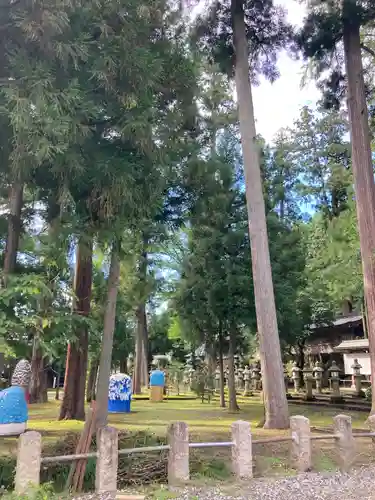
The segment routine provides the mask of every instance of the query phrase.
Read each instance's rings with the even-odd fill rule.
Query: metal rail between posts
[[[89,453],[48,457],[43,457],[41,460],[41,464],[51,464],[65,462],[70,462],[84,459],[97,458],[99,454],[96,452],[91,452]],[[170,450],[170,445],[160,445],[154,446],[117,450],[119,455],[125,455],[143,453]],[[235,444],[231,441],[224,442],[211,442],[189,443],[189,448],[204,448],[231,447]],[[273,443],[290,442],[294,440],[293,436],[284,436],[286,437],[264,438],[256,439],[251,442],[254,444],[264,444]],[[339,439],[341,435],[335,434],[329,434],[313,435],[309,436],[311,441],[315,441],[335,439]],[[353,438],[366,438],[370,437],[375,439],[375,432],[362,432],[360,433],[353,433]]]
[[[227,442],[211,442],[193,443],[189,443],[189,448],[198,448],[217,447],[230,447],[234,445],[235,444],[231,441]]]

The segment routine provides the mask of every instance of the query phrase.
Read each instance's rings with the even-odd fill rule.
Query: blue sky
[[[278,66],[281,74],[280,78],[273,84],[270,83],[263,79],[259,86],[253,88],[253,95],[257,132],[263,136],[270,143],[280,128],[291,126],[298,117],[300,108],[305,105],[309,105],[314,106],[320,95],[319,91],[317,90],[314,82],[309,82],[305,87],[301,88],[301,81],[303,73],[303,66],[302,61],[294,61],[290,59],[286,53],[282,53],[279,58]],[[295,0],[275,0],[276,3],[285,7],[288,12],[288,18],[291,23],[295,25],[301,25],[303,19],[306,11],[305,6],[300,4]]]

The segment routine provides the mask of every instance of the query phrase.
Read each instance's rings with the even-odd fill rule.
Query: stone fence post
[[[354,456],[355,448],[354,440],[352,432],[352,424],[350,416],[342,415],[338,415],[333,418],[334,424],[334,432],[336,435],[336,440],[335,438],[340,464],[340,470],[343,472],[347,472],[352,464]]]
[[[253,477],[252,456],[252,440],[250,423],[243,421],[236,421],[231,425],[232,433],[232,440],[233,444],[232,449],[232,464],[233,472],[238,479],[245,479]]]
[[[175,485],[188,481],[190,476],[189,471],[189,436],[188,427],[185,422],[176,422],[169,425],[168,430],[168,442],[170,446],[168,461],[168,484]]]
[[[311,455],[310,422],[308,418],[301,416],[294,416],[290,418],[290,424],[292,435],[291,457],[292,465],[300,472],[305,472],[311,470]]]
[[[95,483],[96,489],[96,493],[100,495],[105,494],[111,495],[115,498],[117,490],[118,455],[118,430],[112,427],[105,427],[98,430],[97,439],[97,447],[98,453],[96,467],[96,479]]]
[[[25,494],[30,486],[38,487],[40,482],[41,450],[41,434],[34,431],[29,431],[19,436],[18,444],[17,461],[15,479],[15,490],[16,494],[21,495]]]

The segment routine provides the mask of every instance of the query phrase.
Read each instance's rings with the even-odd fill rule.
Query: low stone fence
[[[189,480],[189,448],[230,447],[232,452],[232,470],[237,479],[250,479],[253,475],[253,462],[252,445],[281,442],[291,442],[291,465],[300,472],[310,471],[312,464],[312,442],[319,440],[333,440],[338,453],[341,471],[347,472],[353,461],[355,445],[355,438],[371,438],[375,441],[375,415],[369,418],[370,432],[353,433],[352,428],[351,417],[344,415],[337,415],[333,420],[333,434],[311,434],[309,418],[301,416],[290,417],[290,435],[283,437],[252,439],[250,424],[244,421],[235,421],[231,427],[231,442],[212,442],[190,443],[187,423],[181,422],[172,423],[168,428],[168,444],[164,445],[129,449],[118,449],[118,431],[112,427],[105,427],[99,431],[97,439],[97,452],[81,454],[50,457],[42,457],[42,442],[40,432],[28,431],[19,437],[15,484],[15,492],[23,495],[31,485],[38,486],[40,482],[40,471],[41,465],[66,462],[96,457],[96,494],[116,497],[117,485],[118,456],[123,455],[168,450],[168,484],[173,485],[184,483]]]

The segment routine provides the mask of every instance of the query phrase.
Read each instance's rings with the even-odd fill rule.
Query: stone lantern
[[[286,367],[284,367],[284,378],[285,390],[287,398],[289,397],[288,389],[289,383],[289,376],[288,371]]]
[[[248,366],[247,367],[246,365],[243,373],[244,379],[244,390],[243,395],[244,397],[248,397],[252,395],[251,388],[251,372]]]
[[[353,371],[354,384],[355,396],[359,397],[363,396],[362,385],[362,376],[360,372],[362,366],[359,364],[358,359],[354,359],[354,363],[351,367]]]
[[[225,386],[227,388],[229,388],[229,370],[227,367],[224,372]]]
[[[322,392],[322,384],[323,374],[324,370],[318,360],[315,364],[313,371],[313,375],[315,380],[316,388],[316,392],[319,394],[323,393]]]
[[[215,392],[217,392],[217,394],[220,390],[220,378],[221,380],[220,370],[218,366],[215,371]]]
[[[190,378],[189,371],[190,367],[187,365],[186,364],[183,373],[183,384],[185,393],[189,391],[188,390],[190,383]]]
[[[191,365],[188,370],[188,377],[190,389],[192,392],[193,388],[195,379],[195,370]]]
[[[244,389],[244,372],[241,366],[240,368],[239,366],[237,374],[238,390],[241,391]]]
[[[261,380],[260,382],[261,377],[260,373],[260,369],[259,367],[255,365],[252,369],[251,372],[251,377],[253,384],[253,389],[257,391],[261,390]]]
[[[293,364],[292,370],[292,378],[294,386],[294,391],[298,393],[301,388],[301,384],[300,373],[301,369],[297,366],[297,363],[296,360]]]
[[[311,367],[307,366],[303,369],[303,374],[305,385],[305,389],[306,391],[305,396],[305,400],[309,401],[310,400],[314,400],[312,391],[313,387],[313,370]]]
[[[337,365],[336,361],[333,361],[331,366],[328,370],[331,383],[332,393],[330,399],[332,403],[342,402],[342,398],[340,392],[339,384],[340,380],[340,369]]]

